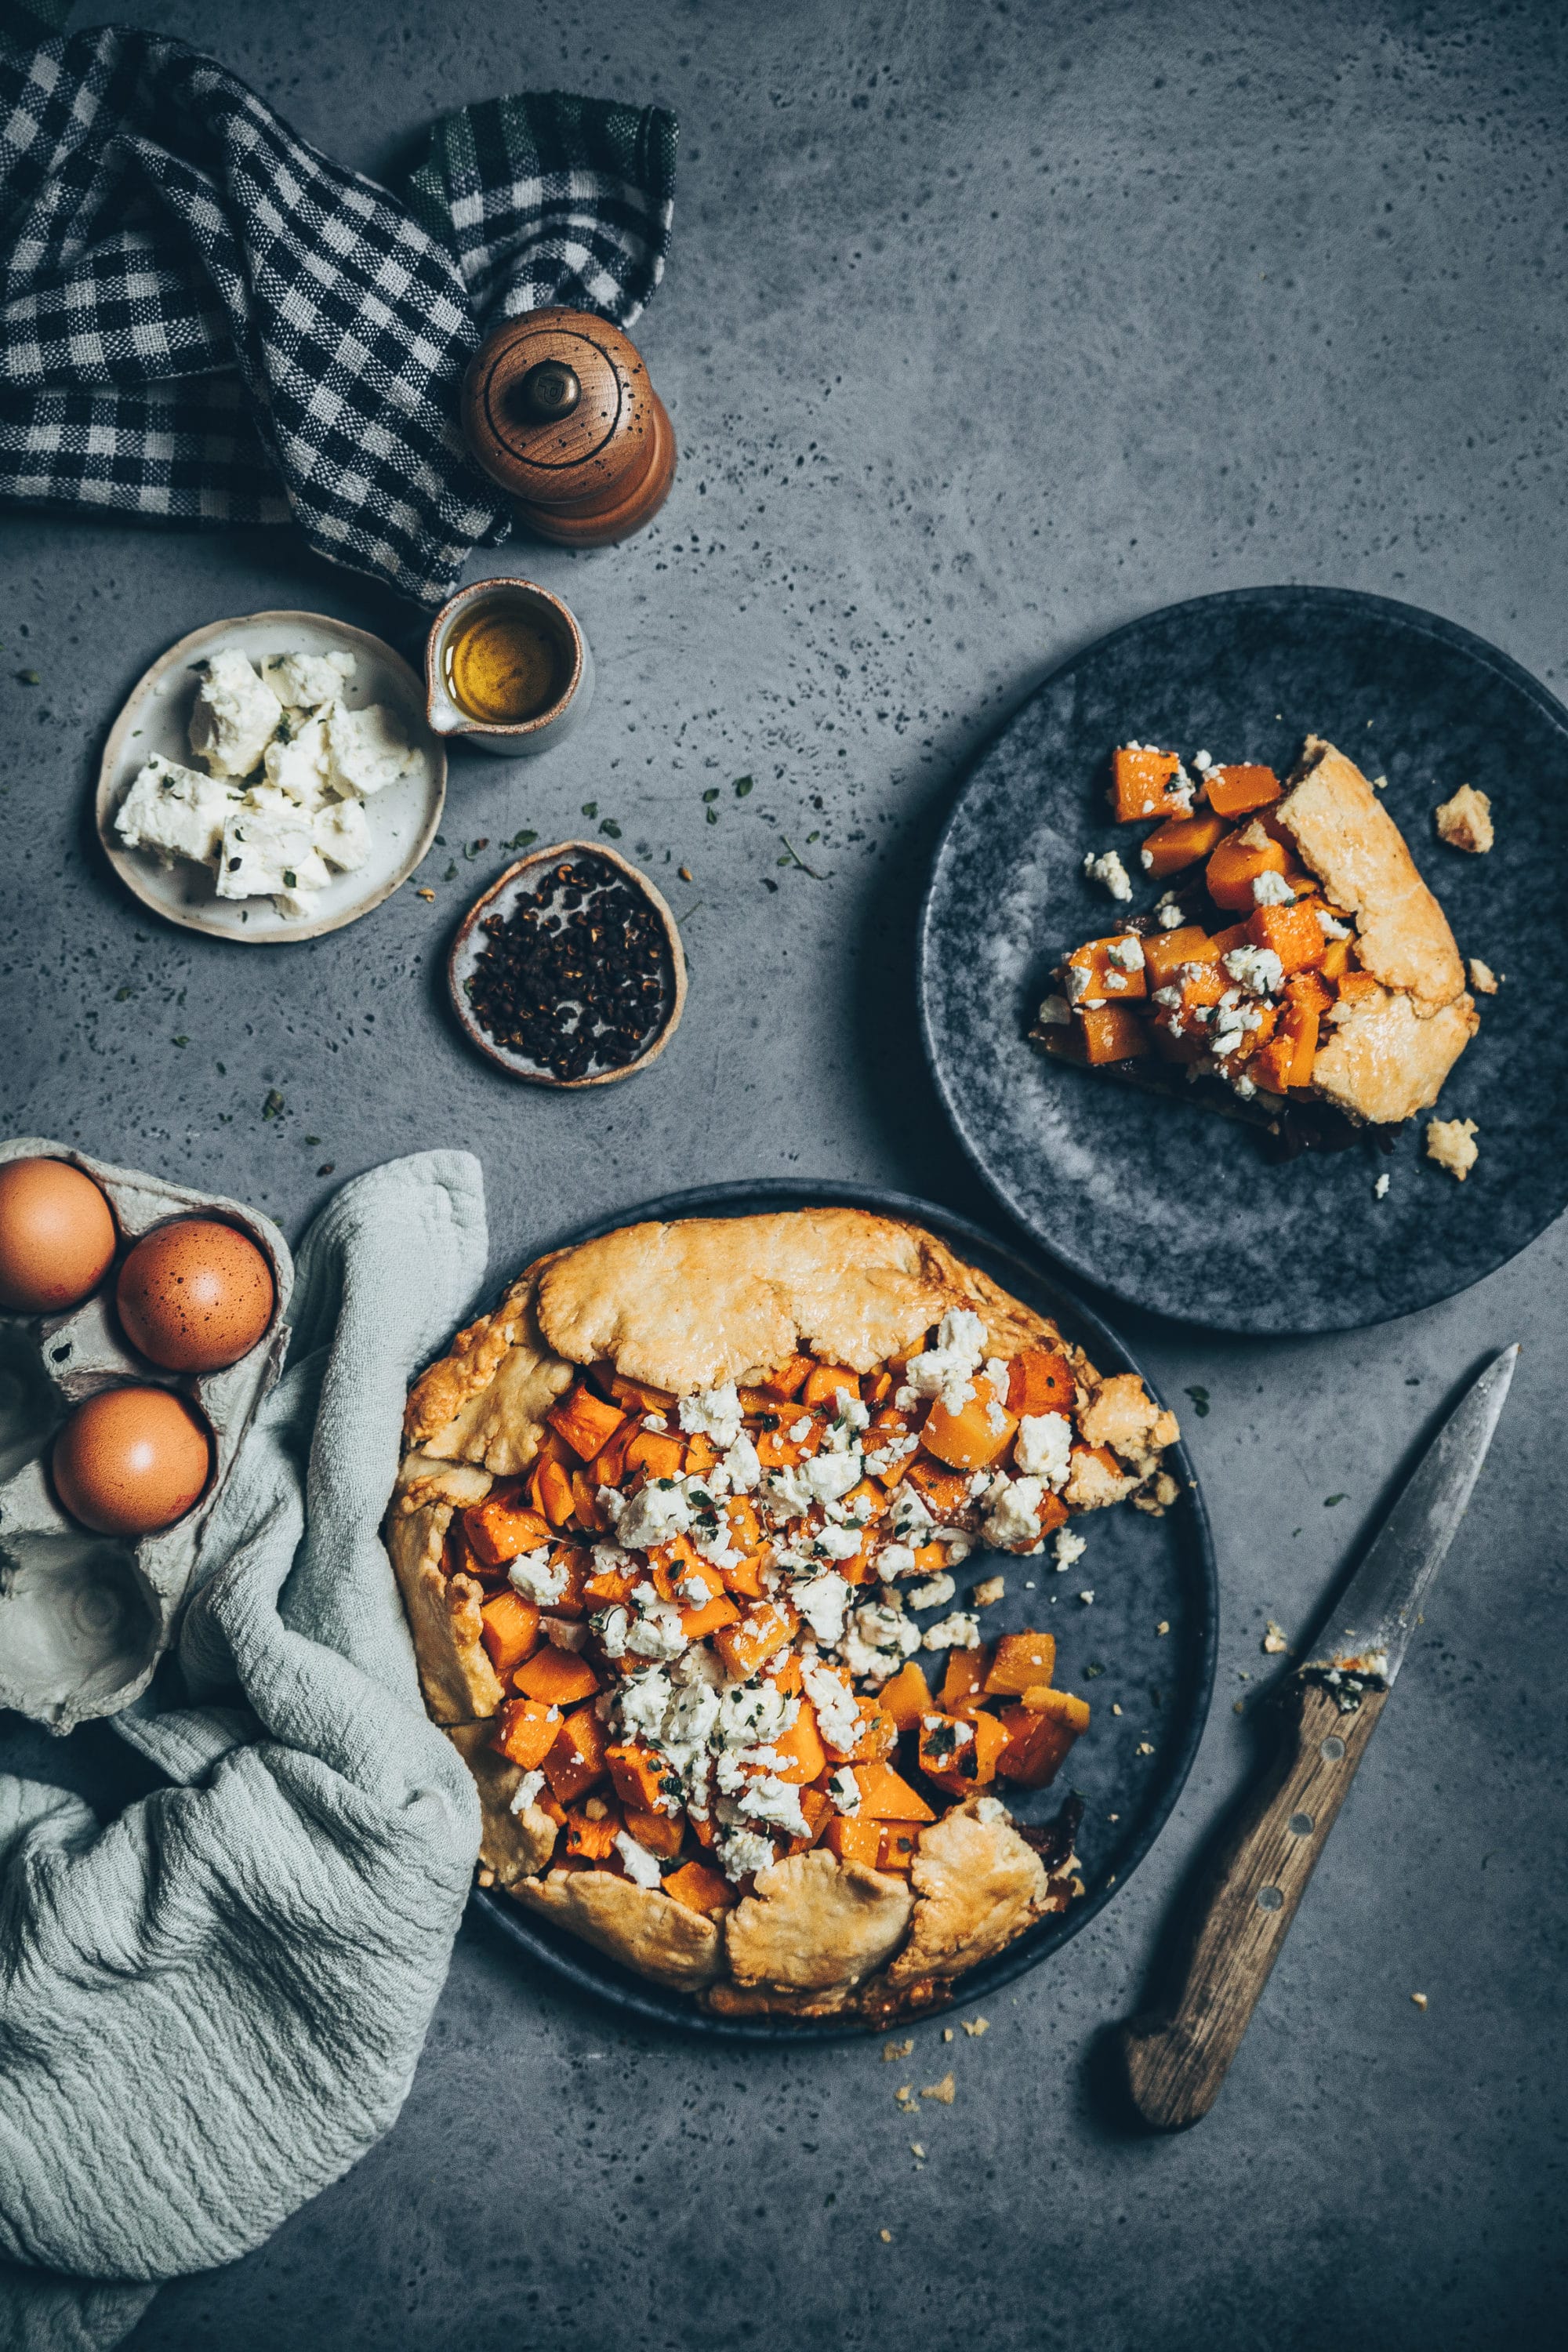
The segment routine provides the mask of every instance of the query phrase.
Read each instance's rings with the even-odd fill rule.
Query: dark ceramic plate
[[[1004,1568],[1008,1595],[984,1616],[987,1636],[1039,1623],[1057,1636],[1059,1683],[1090,1697],[1095,1717],[1058,1785],[1039,1792],[1008,1791],[1008,1804],[1024,1822],[1049,1822],[1075,1790],[1085,1804],[1077,1843],[1087,1892],[1065,1915],[1047,1921],[953,1986],[955,2001],[979,2003],[1058,1949],[1098,1913],[1145,1855],[1172,1811],[1197,1749],[1212,1693],[1217,1630],[1217,1586],[1207,1519],[1185,1449],[1175,1448],[1172,1467],[1184,1487],[1181,1500],[1161,1519],[1120,1507],[1081,1522],[1089,1548],[1073,1571],[1058,1576],[1048,1559],[1025,1561],[976,1551],[963,1570],[965,1583]],[[806,1188],[758,1181],[715,1186],[668,1197],[574,1232],[553,1246],[568,1246],[639,1219],[731,1215],[843,1204],[910,1218],[928,1227],[1028,1303],[1054,1316],[1103,1371],[1139,1370],[1112,1332],[1058,1282],[1002,1246],[977,1226],[917,1199],[872,1188],[827,1184]],[[707,2035],[755,2042],[839,2038],[868,2031],[863,2024],[800,2024],[713,2018],[535,1918],[500,1894],[476,1889],[472,1904],[509,1943],[556,1977],[643,2018]]]
[[[1354,591],[1284,587],[1207,596],[1156,613],[1105,638],[1056,671],[984,756],[961,793],[939,847],[921,920],[918,978],[925,1039],[937,1084],[966,1150],[1009,1211],[1062,1265],[1115,1298],[1212,1328],[1261,1335],[1361,1328],[1418,1309],[1468,1286],[1522,1249],[1568,1205],[1568,1024],[1561,972],[1568,867],[1568,712],[1514,662],[1452,623]],[[1370,775],[1387,775],[1386,803],[1451,921],[1460,950],[1508,977],[1498,996],[1478,999],[1483,1024],[1445,1087],[1436,1115],[1477,1119],[1480,1160],[1463,1186],[1423,1157],[1425,1117],[1394,1132],[1386,1156],[1368,1139],[1342,1152],[1271,1164],[1256,1129],[1045,1058],[1025,1035],[1059,954],[1109,923],[1112,901],[1081,874],[1086,851],[1120,847],[1131,874],[1144,828],[1114,826],[1105,803],[1110,751],[1131,738],[1288,770],[1308,731],[1329,736]],[[1438,843],[1432,811],[1467,781],[1492,798],[1497,846],[1482,857]],[[1135,880],[1132,912],[1151,908],[1162,886]]]

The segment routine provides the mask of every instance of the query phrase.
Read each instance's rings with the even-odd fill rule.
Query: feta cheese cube
[[[332,803],[313,811],[310,820],[315,846],[328,862],[341,871],[351,871],[366,864],[371,851],[370,829],[363,804],[356,800]]]
[[[280,734],[267,748],[262,760],[267,782],[308,809],[315,809],[328,798],[329,756],[323,724],[319,716],[306,720],[293,735]]]
[[[235,801],[232,790],[215,777],[153,755],[137,773],[115,818],[115,829],[128,848],[154,850],[167,862],[176,856],[212,866],[217,858],[226,816]]]
[[[314,844],[310,817],[302,811],[254,804],[255,795],[247,794],[239,803],[230,803],[223,832],[216,894],[226,898],[319,890],[330,880],[330,873]]]
[[[276,735],[282,714],[278,697],[258,674],[247,656],[237,647],[222,647],[208,657],[187,729],[192,750],[215,776],[247,777],[260,765],[265,749]]]
[[[328,709],[325,719],[331,789],[341,797],[371,796],[399,779],[415,766],[419,757],[396,716],[387,706],[376,704],[351,712],[339,704]]]
[[[297,652],[266,657],[261,666],[261,677],[286,709],[317,711],[340,698],[346,683],[354,677],[358,664],[353,652],[334,651],[323,656]]]

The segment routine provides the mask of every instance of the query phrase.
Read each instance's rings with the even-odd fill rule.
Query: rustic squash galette
[[[1058,1330],[916,1225],[850,1208],[630,1226],[535,1262],[414,1386],[386,1538],[413,1633],[427,1708],[468,1761],[482,1797],[484,1881],[658,1982],[723,2013],[887,2018],[947,1999],[952,1981],[1079,1894],[1068,1812],[1046,1830],[1020,1831],[1001,1792],[1045,1788],[1089,1720],[1088,1705],[1053,1684],[1053,1637],[1030,1630],[983,1643],[974,1613],[956,1609],[922,1631],[909,1610],[944,1609],[974,1548],[1074,1558],[1073,1516],[1128,1498],[1159,1511],[1178,1491],[1162,1459],[1179,1432],[1132,1374],[1104,1378]]]
[[[1314,1142],[1348,1140],[1360,1127],[1397,1124],[1431,1105],[1479,1024],[1450,927],[1371,782],[1331,743],[1311,736],[1286,785],[1265,765],[1216,765],[1201,753],[1190,775],[1177,753],[1132,743],[1113,753],[1111,804],[1121,822],[1161,820],[1142,844],[1139,863],[1152,880],[1183,877],[1152,911],[1068,954],[1030,1034],[1052,1055],[1165,1089],[1205,1079],[1212,1106]],[[1131,897],[1125,869],[1114,853],[1088,865],[1121,898]]]

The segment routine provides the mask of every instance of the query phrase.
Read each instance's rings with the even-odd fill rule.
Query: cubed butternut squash
[[[584,1464],[593,1461],[621,1426],[626,1417],[618,1406],[605,1402],[584,1383],[578,1383],[551,1407],[545,1419]]]
[[[1248,912],[1255,907],[1253,882],[1266,871],[1284,875],[1287,862],[1284,848],[1258,828],[1247,827],[1246,834],[1257,832],[1258,838],[1247,839],[1242,833],[1232,833],[1218,844],[1207,860],[1205,884],[1215,904],[1230,911]]]
[[[933,1702],[928,1681],[921,1666],[912,1660],[907,1660],[897,1674],[884,1685],[879,1696],[880,1707],[900,1732],[916,1728],[922,1715],[932,1711]]]
[[[614,1570],[601,1570],[585,1578],[584,1591],[586,1601],[595,1610],[616,1605],[625,1606],[630,1601],[635,1585],[639,1580],[638,1576]]]
[[[548,1644],[531,1656],[514,1676],[515,1687],[525,1696],[551,1704],[563,1706],[593,1696],[600,1687],[598,1676],[584,1656]]]
[[[1294,905],[1258,906],[1248,919],[1247,929],[1250,944],[1275,952],[1287,976],[1321,964],[1326,942],[1321,929],[1310,908]]]
[[[1190,807],[1189,788],[1174,787],[1182,770],[1179,754],[1141,747],[1121,747],[1112,752],[1110,798],[1113,813],[1118,822],[1133,822],[1184,813]]]
[[[1087,1704],[1070,1695],[1042,1687],[1030,1692],[1032,1704],[1005,1708],[998,1719],[1007,1735],[1007,1743],[997,1760],[998,1776],[1033,1789],[1049,1785],[1089,1717]]]
[[[607,1774],[605,1736],[592,1706],[575,1707],[560,1724],[555,1740],[541,1760],[550,1790],[560,1803],[569,1805]]]
[[[988,1378],[978,1372],[973,1379],[971,1395],[958,1412],[952,1412],[940,1395],[932,1402],[920,1433],[924,1450],[953,1469],[972,1473],[999,1459],[1011,1443],[1018,1426],[1016,1418],[1000,1401]]]
[[[991,1645],[983,1644],[971,1648],[950,1650],[940,1695],[940,1707],[949,1715],[966,1714],[981,1703],[994,1654]]]
[[[642,1810],[628,1803],[625,1807],[625,1826],[628,1834],[647,1852],[661,1859],[673,1859],[680,1851],[684,1835],[684,1822],[680,1815]]]
[[[648,1413],[673,1414],[677,1402],[674,1393],[651,1385],[625,1378],[617,1373],[613,1375],[609,1383],[611,1395],[627,1414],[637,1420]]]
[[[881,1846],[881,1825],[875,1820],[859,1814],[849,1816],[836,1813],[826,1828],[824,1843],[844,1864],[858,1864],[871,1869],[877,1868]]]
[[[688,1908],[710,1917],[719,1917],[734,1906],[740,1896],[721,1874],[693,1859],[665,1876],[662,1883],[663,1892]]]
[[[919,1490],[939,1524],[953,1518],[966,1510],[970,1501],[967,1478],[922,1453],[912,1458],[908,1475],[909,1483]]]
[[[619,1807],[603,1797],[590,1797],[580,1806],[568,1807],[564,1849],[569,1856],[587,1863],[607,1862],[615,1853],[615,1841],[624,1825]]]
[[[681,1436],[639,1428],[628,1442],[626,1451],[626,1467],[628,1474],[639,1468],[645,1470],[650,1479],[674,1479],[681,1474],[686,1445]]]
[[[896,1874],[908,1874],[917,1855],[921,1824],[915,1822],[888,1822],[880,1824],[881,1833],[876,1867],[880,1871]]]
[[[1279,801],[1282,789],[1278,773],[1265,765],[1234,764],[1224,767],[1211,767],[1205,773],[1204,793],[1215,814],[1230,819],[1254,812]]]
[[[494,1744],[498,1750],[520,1769],[527,1772],[542,1766],[563,1730],[563,1716],[559,1707],[531,1699],[515,1699],[503,1704],[499,1716]]]
[[[1169,818],[1144,840],[1140,850],[1140,862],[1145,874],[1160,881],[1208,857],[1227,831],[1227,820],[1210,813]]]
[[[1001,1636],[983,1686],[987,1696],[1016,1696],[1033,1685],[1051,1684],[1054,1669],[1056,1648],[1055,1637],[1047,1632],[1027,1631]]]
[[[1348,938],[1342,940],[1326,940],[1322,960],[1319,968],[1323,979],[1338,982],[1350,971],[1354,940]]]
[[[1170,984],[1182,965],[1188,963],[1217,963],[1219,951],[1213,939],[1200,925],[1185,924],[1168,931],[1150,933],[1143,940],[1146,983],[1150,992]]]
[[[945,1767],[938,1760],[933,1745],[930,1762],[923,1729],[921,1751],[921,1767],[935,1784],[949,1793],[963,1795],[994,1780],[999,1758],[1009,1744],[1009,1733],[996,1716],[981,1710],[964,1718],[973,1736],[957,1743]]]
[[[535,1510],[544,1517],[552,1528],[562,1528],[569,1522],[574,1514],[574,1499],[569,1473],[557,1457],[552,1454],[540,1457],[531,1479],[529,1490]]]
[[[1075,1024],[1081,1034],[1086,1062],[1092,1067],[1145,1056],[1152,1050],[1147,1025],[1135,1012],[1119,1004],[1081,1007],[1075,1014]]]
[[[815,1711],[808,1699],[802,1698],[794,1722],[769,1743],[784,1761],[772,1768],[779,1779],[789,1784],[802,1786],[816,1780],[826,1768],[827,1757],[819,1733]]]
[[[736,1622],[720,1628],[713,1639],[727,1671],[734,1678],[750,1679],[773,1653],[790,1643],[797,1619],[788,1602],[765,1601],[752,1606]]]
[[[891,1766],[879,1759],[852,1766],[860,1797],[859,1817],[929,1822],[936,1818],[932,1810]]]
[[[1123,1002],[1144,998],[1148,990],[1143,944],[1134,934],[1120,934],[1084,943],[1067,958],[1067,970],[1085,972],[1088,984],[1079,983],[1079,993],[1072,1001],[1085,1003],[1108,1001]],[[1131,969],[1118,960],[1118,954],[1129,954],[1136,949],[1138,957]]]
[[[1076,1399],[1076,1383],[1070,1364],[1065,1355],[1047,1349],[1024,1349],[1009,1364],[1007,1407],[1016,1416],[1038,1416],[1054,1412],[1069,1412]]]
[[[742,1613],[734,1600],[723,1592],[702,1604],[682,1607],[680,1620],[682,1631],[689,1641],[706,1638],[738,1622]]]
[[[699,1476],[713,1468],[720,1457],[718,1450],[705,1433],[699,1433],[689,1438],[684,1450],[683,1468],[686,1475]]]
[[[858,1375],[844,1366],[814,1364],[805,1381],[801,1395],[801,1402],[809,1406],[822,1406],[833,1413],[839,1410],[836,1401],[842,1396],[860,1401],[860,1382]]]
[[[615,1790],[625,1804],[653,1813],[674,1811],[679,1805],[679,1785],[666,1789],[666,1769],[662,1759],[656,1752],[633,1743],[608,1745],[605,1749],[605,1760]]]
[[[504,1677],[513,1673],[536,1649],[540,1641],[540,1610],[515,1590],[508,1590],[496,1594],[481,1605],[481,1638],[498,1676]]]
[[[493,1489],[481,1503],[470,1507],[461,1514],[462,1529],[475,1559],[487,1567],[498,1567],[548,1542],[550,1530],[545,1519],[525,1505],[520,1486],[510,1483]]]
[[[597,1486],[592,1473],[582,1469],[574,1469],[569,1474],[573,1498],[573,1517],[578,1526],[593,1533],[606,1533],[610,1524],[608,1515],[597,1499]]]
[[[619,1428],[591,1465],[591,1475],[595,1489],[600,1486],[620,1487],[626,1475],[626,1452],[638,1429],[638,1423],[629,1415],[624,1418]]]

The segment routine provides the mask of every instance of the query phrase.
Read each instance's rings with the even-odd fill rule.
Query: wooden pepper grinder
[[[616,542],[639,530],[660,508],[673,482],[678,457],[673,428],[635,346],[620,330],[592,313],[554,307],[510,320],[489,337],[468,365],[463,386],[461,416],[473,460],[516,502],[521,518],[540,536],[558,543],[586,547]]]

